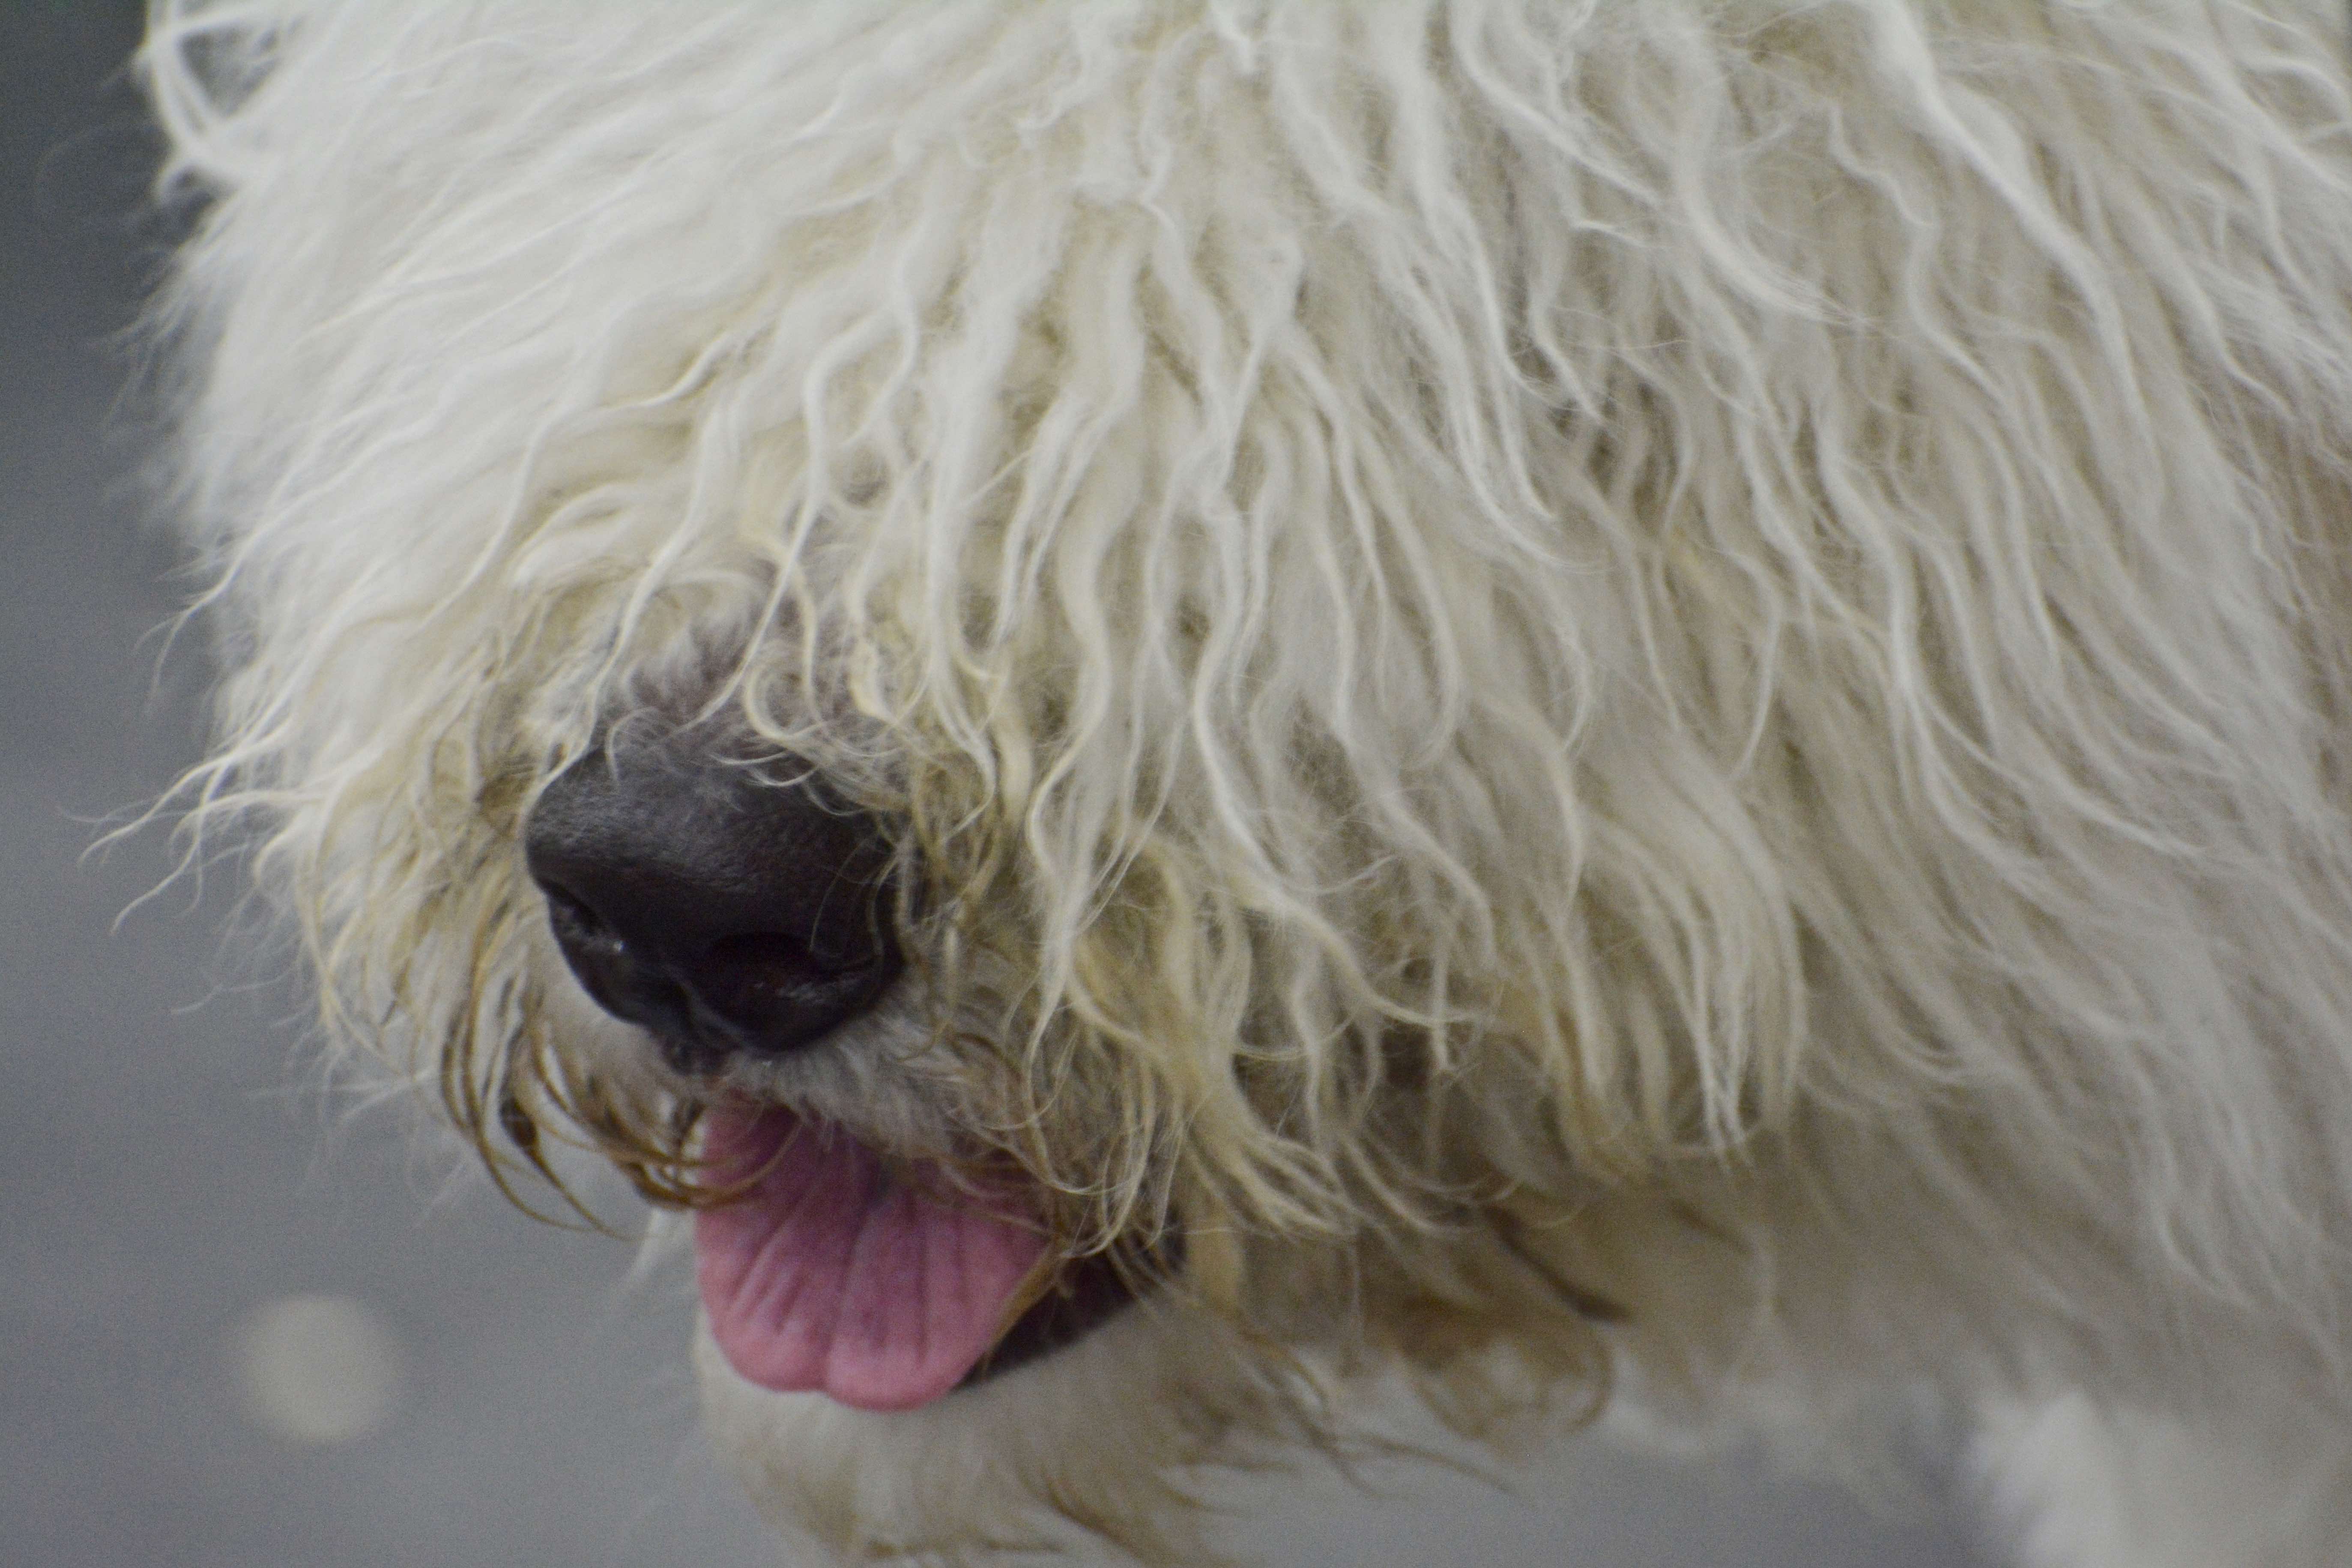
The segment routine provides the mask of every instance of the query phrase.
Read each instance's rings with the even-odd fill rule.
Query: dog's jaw
[[[1165,1531],[1189,1531],[1195,1521],[1169,1515],[1161,1480],[1171,1468],[1201,1460],[1227,1425],[1244,1373],[1229,1331],[1172,1298],[1155,1295],[1055,1352],[1024,1363],[914,1411],[856,1410],[818,1394],[771,1392],[738,1374],[705,1322],[697,1332],[694,1356],[707,1433],[722,1460],[739,1476],[763,1515],[785,1535],[851,1562],[928,1552],[955,1563],[997,1549],[1072,1550],[1110,1535],[1134,1545],[1151,1542],[1153,1560],[1206,1561],[1199,1542],[1168,1540]]]

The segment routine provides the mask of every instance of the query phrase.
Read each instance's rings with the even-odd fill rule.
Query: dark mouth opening
[[[993,1348],[958,1386],[971,1387],[1069,1346],[1137,1301],[1139,1296],[1118,1263],[1105,1254],[1084,1258],[1065,1268],[1052,1289],[1021,1315]]]

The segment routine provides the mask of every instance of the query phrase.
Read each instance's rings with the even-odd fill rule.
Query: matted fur
[[[1465,1426],[1557,1383],[1578,1404],[1625,1371],[1653,1402],[1696,1415],[1762,1386],[1830,1417],[1874,1386],[1925,1377],[1963,1398],[2072,1386],[2198,1424],[2260,1363],[2345,1426],[2352,1169],[2352,110],[2339,5],[1989,0],[1087,0],[1058,5],[162,0],[143,63],[173,148],[165,186],[207,204],[158,312],[188,367],[176,472],[229,649],[221,749],[187,786],[195,826],[244,817],[321,973],[331,1033],[438,1092],[484,1150],[585,1132],[665,1194],[692,1197],[692,1095],[570,990],[523,872],[517,829],[538,788],[611,725],[720,714],[894,826],[917,977],[848,1051],[751,1083],[914,1155],[1018,1163],[1050,1194],[1066,1253],[1129,1246],[1183,1270],[1122,1334],[1213,1354],[1073,1352],[916,1417],[862,1417],[710,1379],[714,1415],[800,1522],[850,1552],[956,1553],[1061,1516],[1164,1556],[1177,1468],[1262,1437],[1334,1439],[1326,1382],[1403,1354]],[[1108,1399],[1134,1437],[1108,1465],[1083,1412]],[[1011,1401],[1035,1419],[1000,1452],[977,1410]]]

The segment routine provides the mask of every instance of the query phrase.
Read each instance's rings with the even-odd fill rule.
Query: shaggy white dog
[[[437,1095],[501,1173],[584,1138],[696,1219],[709,1421],[778,1523],[853,1556],[940,1557],[1099,1535],[1149,1559],[1192,1560],[1196,1467],[1347,1442],[1349,1387],[1402,1378],[1474,1436],[1624,1400],[1700,1425],[1785,1411],[1831,1432],[1885,1389],[1927,1384],[1981,1417],[2035,1563],[2313,1567],[2352,1560],[2352,104],[2340,0],[1074,0],[1058,3],[161,0],[144,67],[173,146],[166,187],[205,205],[160,310],[185,366],[177,473],[228,658],[222,747],[189,786],[194,823],[258,819],[258,867],[316,956],[331,1032]]]

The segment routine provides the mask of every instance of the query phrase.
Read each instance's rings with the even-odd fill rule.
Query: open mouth
[[[738,1374],[775,1391],[822,1391],[841,1403],[875,1411],[911,1409],[1069,1345],[1135,1299],[1116,1266],[1098,1256],[1066,1266],[1050,1289],[1006,1323],[1018,1296],[1047,1256],[1044,1226],[1013,1193],[959,1200],[945,1179],[927,1183],[922,1168],[893,1170],[877,1152],[843,1130],[774,1110],[754,1112],[718,1106],[705,1115],[704,1152],[714,1182],[745,1184],[740,1198],[697,1215],[698,1280],[715,1340]]]

